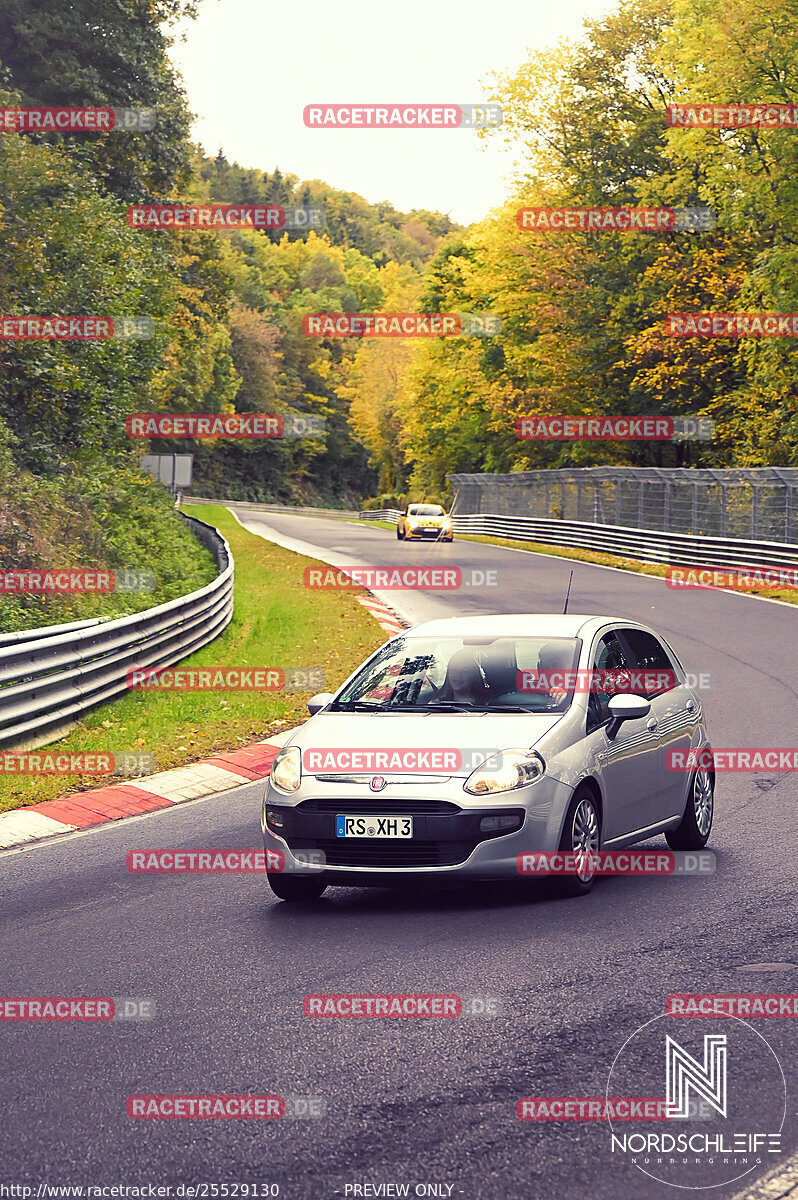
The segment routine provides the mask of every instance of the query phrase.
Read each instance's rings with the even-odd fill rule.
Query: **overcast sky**
[[[467,129],[310,130],[303,125],[303,106],[312,103],[475,103],[485,98],[491,71],[515,69],[525,59],[525,50],[550,46],[562,37],[578,38],[584,17],[598,15],[610,7],[609,0],[481,0],[463,0],[439,6],[430,0],[406,0],[398,6],[322,0],[202,0],[198,20],[184,24],[186,40],[175,44],[172,54],[186,85],[190,106],[196,117],[193,134],[210,155],[222,147],[229,160],[270,171],[277,166],[304,179],[319,178],[336,187],[358,193],[371,202],[388,200],[401,210],[424,208],[447,212],[462,224],[477,220],[503,201],[511,160],[496,146],[486,145]]]

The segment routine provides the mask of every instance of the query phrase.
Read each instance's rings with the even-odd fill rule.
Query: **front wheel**
[[[594,794],[590,788],[584,786],[577,789],[569,805],[559,846],[560,852],[591,855],[598,853],[601,841],[601,826],[599,806]],[[585,863],[584,869],[573,875],[564,875],[556,881],[558,894],[566,896],[579,896],[587,894],[591,890],[594,880],[594,872],[592,867]]]
[[[690,790],[684,815],[680,824],[675,828],[665,833],[666,840],[671,849],[684,850],[698,850],[706,845],[711,830],[714,812],[714,787],[712,777],[706,769],[700,768],[694,775]]]
[[[272,891],[282,901],[313,901],[321,897],[327,886],[325,881],[313,877],[289,875],[273,872],[267,872],[267,880]]]
[[[397,525],[396,534],[397,540],[404,540],[404,535],[400,530],[398,526]]]

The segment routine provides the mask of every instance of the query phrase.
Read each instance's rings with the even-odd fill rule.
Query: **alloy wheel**
[[[592,801],[585,796],[580,802],[574,812],[571,827],[571,851],[576,854],[592,855],[598,852],[599,844],[599,824],[597,811]],[[595,872],[586,865],[584,868],[577,871],[578,878],[584,882],[590,880]]]
[[[708,772],[702,769],[697,772],[694,780],[693,791],[693,797],[696,825],[701,835],[706,837],[712,824],[713,810],[714,805],[712,783]]]

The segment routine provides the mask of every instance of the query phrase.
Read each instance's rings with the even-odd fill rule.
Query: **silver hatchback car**
[[[296,730],[275,758],[265,792],[261,817],[270,887],[281,900],[317,899],[327,886],[397,885],[519,878],[519,856],[534,851],[590,853],[621,848],[663,832],[671,848],[694,851],[706,845],[713,819],[714,772],[700,697],[687,686],[684,669],[669,644],[646,626],[614,616],[500,615],[431,620],[399,635],[380,648],[334,694],[322,693],[308,703],[312,719]],[[586,867],[560,881],[561,890],[579,894],[590,890],[594,873]]]

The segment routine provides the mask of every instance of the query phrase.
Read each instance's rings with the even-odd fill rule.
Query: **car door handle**
[[[658,727],[658,720],[653,717],[646,722],[646,727],[649,731],[654,732]]]

